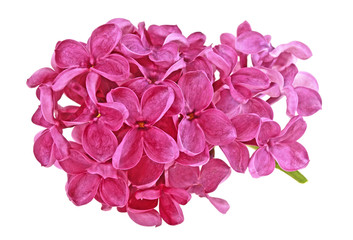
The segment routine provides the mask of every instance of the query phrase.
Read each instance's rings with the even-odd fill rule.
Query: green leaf
[[[284,170],[279,166],[277,162],[276,163],[276,168],[280,170],[288,175],[294,179],[298,182],[303,184],[307,182],[308,181],[304,175],[303,175],[298,171],[288,172]]]

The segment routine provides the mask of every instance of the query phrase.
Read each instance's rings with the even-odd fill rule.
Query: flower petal
[[[269,119],[273,119],[273,111],[271,105],[260,98],[255,97],[251,99],[245,104],[241,105],[241,113],[252,113],[256,114],[260,117],[268,118]]]
[[[159,201],[159,211],[162,218],[167,224],[172,225],[176,225],[182,223],[184,220],[184,218],[182,210],[178,203],[172,199],[172,197],[168,194],[162,194]]]
[[[28,87],[32,88],[36,87],[41,84],[44,83],[53,81],[57,75],[57,73],[51,69],[49,68],[42,68],[38,70],[27,80],[27,82],[26,83]]]
[[[163,84],[169,87],[173,90],[174,96],[174,100],[168,111],[167,110],[166,115],[170,116],[179,114],[184,108],[185,104],[183,94],[179,86],[174,82],[169,80],[165,80],[164,82],[163,80]]]
[[[116,46],[120,39],[122,35],[122,31],[121,30],[117,25],[113,24],[104,24],[94,30],[88,42],[89,50],[92,56],[96,59],[104,57],[111,53]]]
[[[130,69],[128,61],[122,56],[117,54],[112,54],[107,57],[103,58],[101,58],[91,70],[110,80],[118,83],[123,82],[128,80],[129,74]]]
[[[185,101],[189,111],[200,111],[204,109],[211,103],[213,95],[213,89],[211,83],[204,71],[191,71],[193,72],[188,72],[182,76],[178,83],[184,95]]]
[[[123,34],[126,34],[134,32],[136,29],[132,23],[128,20],[123,18],[116,18],[109,21],[108,24],[114,24],[118,26],[122,31]]]
[[[266,144],[271,138],[277,137],[280,133],[281,129],[280,125],[276,122],[271,120],[267,120],[265,118],[261,124],[259,132],[257,138],[256,136],[256,141],[258,145],[258,146],[262,146]]]
[[[164,165],[155,162],[150,159],[145,155],[144,155],[136,166],[131,169],[128,170],[128,178],[130,182],[134,185],[141,186],[152,183],[154,183],[157,181],[164,171]]]
[[[246,21],[245,21],[239,25],[237,29],[237,36],[241,35],[241,34],[246,32],[251,31],[251,27],[249,23]]]
[[[89,96],[93,103],[97,104],[98,102],[96,94],[100,83],[100,77],[97,73],[93,72],[89,72],[86,77],[86,84],[87,92]]]
[[[293,143],[287,143],[275,144],[274,146],[270,147],[270,150],[272,154],[277,161],[279,165],[283,170],[288,171],[295,171],[303,168],[307,166],[309,162],[309,159],[308,154],[306,150],[300,143],[296,142],[291,142]]]
[[[55,124],[55,120],[53,115],[54,113],[54,100],[53,93],[50,87],[44,85],[40,87],[39,88],[40,92],[40,96],[41,108],[43,117],[47,122],[51,124]]]
[[[121,178],[114,179],[112,178],[106,178],[108,179],[103,179],[100,186],[100,191],[102,200],[110,206],[116,206],[121,207],[126,205],[129,197],[129,190],[126,182]]]
[[[180,152],[179,156],[176,160],[177,163],[188,166],[199,166],[203,165],[208,161],[210,157],[209,154],[209,150],[207,146],[206,146],[204,151],[197,155],[193,156],[188,155],[182,152]]]
[[[172,33],[180,33],[181,35],[181,32],[177,25],[159,25],[161,26],[155,25],[150,25],[148,29],[148,34],[149,34],[152,45],[158,46],[162,46],[167,36]]]
[[[298,107],[297,111],[299,115],[304,116],[309,116],[314,114],[318,111],[322,109],[322,101],[320,96],[319,93],[314,90],[304,87],[296,87],[295,90],[298,96]]]
[[[219,198],[218,198],[207,196],[207,198],[216,209],[223,214],[224,214],[228,211],[230,207],[227,201],[223,199]]]
[[[234,127],[229,119],[224,113],[219,110],[215,109],[210,109],[203,111],[199,118],[196,119],[203,131],[205,135],[206,141],[213,145],[224,145],[229,143],[235,139],[237,135],[236,136],[236,131]]]
[[[274,142],[288,143],[297,141],[305,132],[307,125],[303,118],[300,116],[295,116],[297,117],[292,117],[285,127],[281,132],[280,136],[275,139],[273,139],[273,143]]]
[[[59,131],[58,127],[51,127],[50,130],[51,135],[53,139],[53,141],[57,148],[56,155],[57,159],[60,160],[67,157],[69,154],[69,149],[70,145],[66,138],[62,135],[62,130]]]
[[[53,165],[56,159],[51,157],[53,144],[53,140],[49,130],[47,129],[43,131],[42,131],[39,136],[35,141],[33,148],[33,151],[36,158],[42,166],[49,167]]]
[[[139,37],[133,34],[127,34],[123,36],[120,41],[121,46],[120,49],[122,53],[126,56],[133,57],[131,58],[137,59],[143,57],[147,55],[151,52],[151,50],[145,47]]]
[[[181,151],[187,153],[185,154],[195,155],[200,154],[205,148],[206,144],[205,140],[205,136],[202,129],[201,128],[197,123],[195,120],[190,120],[192,121],[183,118],[179,124],[178,129],[178,136],[177,141]]]
[[[257,32],[253,31],[248,31],[241,33],[236,39],[235,44],[235,48],[236,50],[246,54],[252,54],[260,52],[262,50],[269,48],[269,46],[264,36]]]
[[[197,167],[185,166],[177,163],[172,166],[166,172],[166,178],[168,186],[172,187],[173,188],[178,188],[187,189],[194,185],[195,184],[197,184],[199,176],[199,168]]]
[[[153,209],[149,210],[138,210],[130,209],[132,210],[128,210],[128,214],[131,219],[136,223],[143,226],[159,226],[162,224],[162,220],[159,214],[156,210]]]
[[[231,121],[233,125],[236,129],[237,136],[237,140],[242,141],[249,141],[254,138],[255,138],[259,130],[261,122],[261,120],[259,116],[255,114],[249,113],[245,114],[241,114],[237,115],[231,119]]]
[[[55,79],[52,86],[53,91],[59,91],[65,88],[68,83],[74,78],[88,71],[88,69],[86,68],[74,68],[72,69],[67,69],[61,72]]]
[[[249,162],[249,152],[246,146],[240,142],[236,141],[234,141],[226,145],[221,145],[220,147],[227,159],[231,166],[236,172],[243,173],[245,172],[248,166]]]
[[[294,88],[299,87],[305,87],[311,89],[315,91],[319,91],[319,86],[314,76],[307,72],[298,72],[295,77],[292,85],[293,85]]]
[[[266,149],[265,147],[261,147],[253,153],[252,157],[250,158],[249,167],[249,171],[252,177],[257,178],[259,177],[268,175],[272,173],[275,168],[275,160],[272,156]]]
[[[141,132],[138,128],[133,128],[125,135],[122,141],[119,145],[114,154],[112,160],[113,166],[117,169],[121,169],[126,170],[132,168],[137,165],[141,158],[143,153],[143,143],[142,139]]]
[[[191,194],[185,190],[184,189],[176,188],[166,188],[165,187],[164,192],[169,194],[173,199],[174,200],[178,203],[182,205],[186,205],[189,201],[191,198]]]
[[[139,115],[139,108],[140,108],[139,104],[139,100],[135,93],[130,89],[125,87],[117,87],[119,88],[112,89],[107,95],[107,102],[116,102],[121,103],[125,106],[128,111],[129,114],[127,120],[130,126],[134,125],[138,119]]]
[[[88,124],[83,133],[82,141],[82,145],[85,151],[93,158],[99,162],[104,162],[110,159],[113,155],[118,145],[117,139],[113,132],[112,132],[106,127],[98,121],[99,122],[95,122]]]
[[[75,205],[79,206],[84,205],[88,203],[93,199],[97,192],[99,185],[101,181],[101,177],[97,175],[94,175],[86,173],[81,173],[83,174],[75,175],[71,178],[69,180],[67,184],[67,194],[69,198]]]
[[[290,87],[286,87],[283,89],[283,93],[286,97],[287,110],[286,111],[287,115],[291,117],[296,115],[297,110],[298,106],[298,96],[294,89],[294,88]]]
[[[260,70],[256,68],[252,67],[247,67],[249,68],[242,68],[237,71],[231,76],[231,80],[233,85],[239,85],[244,86],[251,90],[262,90],[268,87],[269,87],[270,81],[266,74]]]
[[[174,100],[174,91],[170,88],[166,86],[153,86],[146,90],[143,95],[141,101],[141,107],[142,117],[144,121],[149,124],[153,124],[163,117],[163,116],[168,110],[172,104]]]
[[[59,163],[63,170],[69,174],[77,174],[85,172],[86,170],[94,164],[94,162],[89,159],[85,154],[80,151],[75,149],[71,149],[68,157],[60,161],[59,162]]]
[[[229,176],[231,174],[231,170],[227,164],[221,160],[216,158],[213,158],[206,164],[201,168],[200,177],[200,182],[203,186],[205,190],[206,193],[209,193],[215,191],[219,184],[226,180]]]
[[[290,53],[297,57],[297,58],[305,60],[306,59],[310,58],[312,55],[312,54],[308,46],[307,47],[304,43],[297,41],[293,41],[291,42],[286,44],[282,44],[278,46],[273,50],[270,53],[270,55],[274,57],[278,57],[281,53],[286,52]]]
[[[106,103],[99,103],[99,111],[101,115],[99,119],[101,121],[105,124],[105,126],[109,128],[110,130],[115,131],[119,130],[123,124],[123,122],[127,119],[128,115],[128,111],[125,106],[121,103],[117,102],[110,102]]]
[[[144,149],[147,156],[152,160],[158,163],[168,163],[176,159],[179,155],[179,149],[174,139],[163,131],[156,127],[151,127],[144,132]]]
[[[58,67],[63,69],[77,67],[88,67],[89,65],[89,56],[87,51],[85,45],[81,43],[74,40],[69,39],[67,40],[62,41],[56,46],[55,51],[55,62]]]

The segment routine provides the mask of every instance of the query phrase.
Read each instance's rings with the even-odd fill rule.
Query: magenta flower
[[[141,103],[135,93],[130,89],[122,87],[117,88],[111,91],[107,97],[109,102],[119,102],[125,105],[129,112],[129,116],[126,122],[131,128],[126,134],[116,150],[113,157],[113,166],[119,169],[129,169],[137,165],[141,158],[144,152],[152,160],[158,163],[168,163],[176,159],[179,155],[179,151],[174,139],[170,136],[160,129],[154,126],[157,121],[162,118],[173,102],[174,98],[173,90],[171,88],[163,86],[155,86],[146,90],[142,96]]]
[[[183,92],[185,100],[185,108],[182,114],[184,117],[179,124],[178,133],[178,144],[182,152],[191,155],[196,155],[204,151],[207,142],[213,145],[227,144],[236,138],[236,131],[227,117],[224,113],[216,109],[206,109],[211,103],[213,95],[213,91],[211,83],[204,72],[198,71],[185,73],[178,83]]]
[[[259,132],[256,138],[257,143],[259,147],[251,157],[249,165],[249,172],[254,177],[258,177],[268,175],[274,171],[276,161],[282,169],[289,172],[298,170],[306,167],[309,162],[309,158],[307,152],[303,146],[299,143],[297,141],[304,133],[306,129],[306,124],[302,117],[297,116],[292,118],[283,130],[281,131],[280,127],[276,122],[269,120],[263,120],[261,124]]]
[[[92,73],[94,75],[102,76],[112,81],[119,82],[124,81],[128,78],[129,70],[129,65],[125,58],[118,54],[110,54],[116,46],[121,37],[121,30],[115,24],[105,24],[94,30],[89,40],[87,45],[83,43],[72,40],[65,40],[57,44],[55,51],[55,63],[58,68],[64,69],[56,78],[53,83],[53,91],[59,91],[64,89],[67,84],[75,77],[82,74]]]
[[[304,43],[294,41],[276,46],[271,45],[271,37],[254,31],[246,20],[238,26],[236,34],[222,33],[219,44],[205,46],[206,36],[198,31],[185,37],[177,25],[152,25],[146,28],[145,23],[141,22],[136,26],[126,19],[116,18],[95,29],[86,43],[73,40],[65,40],[57,43],[51,62],[52,68],[40,68],[26,82],[28,87],[36,88],[36,95],[40,103],[32,117],[32,122],[44,128],[35,136],[33,148],[34,156],[42,166],[49,167],[53,165],[67,173],[66,194],[76,206],[87,204],[94,199],[101,204],[101,209],[105,211],[115,208],[122,213],[126,213],[136,223],[143,226],[160,226],[163,221],[171,225],[177,225],[185,221],[181,206],[187,204],[193,194],[206,199],[221,213],[226,213],[229,208],[228,201],[210,196],[230,174],[232,169],[243,174],[247,168],[254,178],[269,175],[276,167],[302,183],[307,180],[297,171],[307,166],[309,158],[305,148],[297,141],[304,133],[307,127],[303,117],[315,114],[322,106],[318,83],[312,75],[298,70],[295,62],[310,58],[312,53]],[[283,131],[274,120],[273,104],[285,97],[287,105],[287,114],[290,119]],[[218,146],[223,152],[231,167],[222,160],[215,157]],[[249,153],[248,147],[257,148],[253,155]],[[71,132],[72,142],[65,138]],[[75,103],[65,106],[68,99]]]

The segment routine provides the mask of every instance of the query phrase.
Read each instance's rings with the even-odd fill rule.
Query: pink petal
[[[209,193],[215,191],[219,184],[226,180],[229,176],[231,174],[231,170],[226,163],[219,159],[215,158],[213,158],[206,164],[201,168],[200,177],[200,182],[203,186],[205,190],[206,193]]]
[[[236,101],[232,96],[229,89],[220,89],[219,91],[215,92],[214,101],[217,109],[218,109],[225,113],[229,116],[233,114],[238,108],[239,102]]]
[[[316,79],[310,73],[306,72],[298,72],[295,77],[292,85],[293,85],[294,88],[299,87],[305,87],[311,89],[315,91],[319,91],[319,87]]]
[[[168,186],[175,188],[180,188],[185,189],[189,188],[195,184],[197,184],[199,176],[199,168],[197,167],[185,166],[177,163],[170,167],[166,173]]]
[[[63,170],[69,174],[77,174],[85,172],[86,170],[94,164],[94,162],[89,159],[85,154],[80,151],[75,149],[71,149],[68,157],[60,161],[59,163]]]
[[[123,140],[119,145],[114,154],[112,160],[113,166],[117,169],[121,169],[126,170],[132,168],[137,165],[141,158],[143,153],[143,143],[141,134],[142,134],[140,130],[136,128],[132,128],[124,137]]]
[[[266,74],[264,73],[260,70],[256,68],[250,67],[246,68],[242,68],[233,74],[231,78],[232,84],[241,85],[246,87],[252,90],[264,89],[268,87],[270,83],[270,81]]]
[[[234,35],[229,33],[225,33],[221,34],[220,38],[221,44],[227,45],[228,46],[234,49],[235,47],[235,41],[236,39]]]
[[[304,116],[308,116],[312,115],[318,111],[322,109],[322,101],[320,96],[319,93],[314,90],[304,87],[296,87],[295,90],[298,96],[298,107],[297,111],[299,115]]]
[[[114,179],[112,178],[106,178],[108,179],[103,179],[100,186],[100,191],[102,200],[110,206],[116,206],[121,207],[126,205],[128,200],[129,194],[129,190],[127,185],[125,181],[121,178]]]
[[[159,26],[155,25],[151,25],[148,29],[148,33],[150,36],[151,41],[153,45],[160,46],[162,46],[167,36],[172,33],[180,33],[181,35],[181,32],[177,25],[163,25]]]
[[[92,56],[96,59],[104,57],[111,53],[116,46],[119,41],[121,37],[122,33],[120,28],[114,24],[104,24],[94,30],[89,40],[88,47],[89,45],[89,50]]]
[[[126,87],[130,89],[137,95],[138,99],[141,99],[142,96],[145,91],[152,86],[154,85],[150,84],[149,80],[144,77],[136,77],[138,78],[134,78],[125,83],[124,83],[122,87]]]
[[[209,60],[204,57],[200,56],[197,56],[192,62],[188,62],[188,63],[185,68],[187,72],[198,71],[198,70],[201,71],[205,72],[209,80],[213,81],[214,79],[214,72],[213,67]]]
[[[298,41],[294,41],[286,44],[282,44],[278,46],[273,50],[270,53],[270,55],[274,57],[278,57],[281,53],[286,52],[293,54],[295,56],[300,59],[307,59],[311,57],[313,55],[312,54],[309,48],[305,44]]]
[[[81,43],[74,40],[68,39],[70,40],[65,40],[61,42],[56,46],[55,51],[55,62],[58,67],[62,68],[85,67],[89,67],[89,56],[87,51],[85,45]]]
[[[53,91],[59,91],[65,88],[68,83],[74,78],[86,72],[87,72],[88,69],[86,68],[75,68],[71,69],[67,69],[61,72],[55,79],[52,86]]]
[[[261,147],[253,153],[252,157],[250,158],[249,167],[249,171],[252,177],[257,178],[259,177],[268,175],[272,173],[275,168],[275,160],[272,156],[266,149],[265,147]]]
[[[230,207],[227,201],[223,199],[207,196],[207,198],[216,209],[223,214],[224,214],[228,211]]]
[[[119,130],[128,116],[128,112],[126,108],[122,103],[116,102],[110,102],[106,103],[99,103],[99,111],[101,115],[99,120],[103,122],[110,130],[115,131]]]
[[[237,140],[242,141],[249,141],[254,138],[257,134],[259,130],[261,122],[261,120],[259,116],[255,114],[247,113],[249,114],[241,114],[237,115],[231,119],[231,121],[233,125],[236,129],[237,135]]]
[[[182,91],[179,86],[179,85],[174,82],[170,80],[167,80],[163,81],[163,84],[169,87],[173,90],[174,96],[174,100],[171,106],[167,112],[165,114],[170,116],[179,114],[184,108],[185,104],[183,95]]]
[[[145,131],[144,136],[144,148],[145,152],[150,159],[158,163],[168,163],[176,159],[179,155],[179,149],[174,139],[163,131],[156,127],[151,127]]]
[[[175,202],[169,194],[162,194],[160,198],[159,205],[159,211],[162,218],[167,224],[172,225],[176,225],[182,223],[184,220],[184,218],[182,210],[177,202]]]
[[[298,96],[294,89],[291,87],[286,87],[283,89],[283,93],[286,97],[287,109],[286,111],[287,115],[291,117],[297,115],[294,113],[296,113],[298,106]]]
[[[141,109],[143,119],[149,124],[153,124],[163,117],[163,116],[168,110],[172,104],[174,100],[174,92],[171,88],[164,86],[153,86],[145,91],[142,97],[141,102]]]
[[[49,130],[47,129],[43,131],[42,131],[39,136],[35,141],[33,148],[33,151],[36,158],[42,166],[49,167],[53,165],[56,159],[51,157],[52,152],[53,140]]]
[[[91,167],[87,169],[87,172],[91,174],[95,174],[99,175],[105,179],[108,178],[115,178],[113,179],[122,178],[126,180],[127,180],[127,178],[124,172],[118,170],[113,167],[111,162],[109,161],[105,163],[99,163],[95,162]]]
[[[102,123],[98,122],[95,122],[90,124],[85,128],[82,139],[82,145],[85,151],[93,158],[99,162],[104,162],[110,159],[113,155],[118,145],[117,137],[106,127]]]
[[[161,48],[157,49],[154,49],[149,56],[148,56],[150,60],[160,66],[164,67],[168,67],[170,66],[177,61],[178,61],[179,57],[178,50],[178,45],[173,43],[168,43],[170,44],[165,45]]]
[[[145,155],[144,155],[136,166],[131,169],[128,170],[128,178],[130,182],[134,185],[142,186],[147,184],[156,182],[162,174],[164,171],[164,166],[163,164],[159,164],[151,160]]]
[[[224,145],[229,143],[235,139],[237,135],[236,136],[236,131],[228,117],[224,113],[219,110],[215,109],[210,109],[203,111],[199,118],[196,119],[203,131],[205,135],[206,141],[213,145]]]
[[[171,66],[168,69],[165,73],[164,76],[158,81],[162,81],[166,79],[175,72],[182,69],[186,66],[186,64],[183,58],[182,58],[176,62]]]
[[[213,48],[214,52],[220,56],[225,60],[229,67],[229,72],[226,73],[229,75],[235,66],[236,65],[238,56],[236,52],[232,47],[225,45],[218,45]]]
[[[174,200],[178,203],[182,205],[186,205],[189,201],[191,198],[191,194],[185,190],[184,189],[174,188],[166,188],[165,187],[164,192],[169,194],[173,199]]]
[[[253,31],[247,31],[242,33],[236,38],[235,45],[235,49],[243,53],[248,54],[252,54],[260,52],[262,50],[269,48],[268,44],[265,38],[260,33]]]
[[[291,142],[293,143],[287,143],[275,144],[274,146],[270,147],[270,150],[276,160],[281,168],[286,171],[295,171],[303,168],[307,166],[309,162],[309,159],[308,154],[306,150],[300,143],[296,142]]]
[[[204,109],[211,103],[213,95],[213,89],[211,83],[204,71],[191,71],[193,72],[188,72],[182,76],[178,83],[180,87],[183,92],[187,108],[191,111],[200,111]]]
[[[164,116],[164,117],[154,124],[154,126],[162,130],[173,138],[176,139],[177,139],[177,133],[176,124],[173,118],[172,117]]]
[[[137,191],[135,195],[136,199],[144,199],[151,200],[158,199],[161,195],[161,190],[159,189],[149,188],[149,189],[138,191]]]
[[[127,121],[131,126],[135,124],[139,116],[139,108],[140,108],[139,104],[139,100],[135,93],[130,89],[128,88],[123,87],[119,87],[114,89],[113,89],[108,93],[106,98],[108,102],[116,102],[121,103],[125,106],[128,111],[129,115],[127,119]]]
[[[174,43],[176,44],[181,48],[189,47],[189,43],[186,37],[184,36],[180,33],[171,33],[166,37],[164,42],[163,45],[165,45],[169,43]]]
[[[36,111],[33,115],[31,119],[31,120],[34,124],[47,128],[49,128],[53,125],[49,123],[44,119],[41,108],[41,106],[39,105]]]
[[[99,185],[101,181],[101,177],[97,175],[93,175],[85,173],[77,175],[75,175],[69,179],[67,187],[67,194],[69,198],[75,205],[79,206],[84,205],[88,203],[93,199],[97,192]]]
[[[282,77],[283,75],[284,83],[284,87],[287,87],[292,86],[294,79],[298,72],[298,69],[295,64],[291,63],[293,64],[291,64],[283,69],[281,72]]]
[[[132,57],[136,59],[143,57],[147,55],[151,52],[151,50],[145,47],[139,37],[133,34],[127,34],[122,37],[120,42],[121,44],[121,52],[126,56]]]
[[[194,156],[190,156],[182,152],[180,152],[179,156],[176,160],[177,163],[188,166],[200,166],[205,164],[209,159],[210,158],[209,153],[208,147],[206,146],[204,151]]]
[[[256,114],[260,117],[268,118],[269,119],[273,119],[273,111],[271,105],[259,98],[255,97],[251,99],[247,102],[247,103],[241,106],[241,113],[252,113]]]
[[[118,26],[122,31],[123,34],[126,34],[134,32],[136,29],[132,23],[128,20],[123,18],[116,18],[109,21],[108,24],[114,24]]]
[[[43,117],[47,122],[51,124],[55,124],[55,120],[53,115],[54,113],[54,101],[52,89],[47,86],[43,85],[44,86],[39,87],[40,92],[40,96],[41,108]]]
[[[51,69],[49,68],[42,68],[38,70],[27,80],[27,82],[26,83],[28,87],[32,88],[36,87],[41,84],[44,83],[53,81],[57,75],[57,73]]]
[[[216,49],[210,49],[206,51],[205,50],[205,55],[210,62],[215,66],[220,73],[220,77],[221,79],[225,79],[230,73],[232,69],[231,64],[231,62],[227,62],[227,60],[223,58],[223,57],[216,53]]]
[[[100,77],[97,73],[93,72],[89,72],[87,75],[86,80],[86,84],[87,92],[89,96],[93,103],[98,103],[97,96],[96,97],[97,90],[99,86],[100,82]]]
[[[131,219],[136,223],[143,226],[159,226],[162,224],[162,220],[159,214],[156,210],[153,209],[149,210],[136,210],[130,209],[132,210],[128,210],[128,214]]]
[[[280,135],[280,136],[275,139],[273,139],[274,142],[289,143],[297,141],[305,132],[307,126],[305,121],[304,120],[301,116],[297,116],[290,119],[290,120],[282,131]]]
[[[187,37],[187,39],[189,43],[190,47],[201,46],[203,46],[206,40],[206,36],[203,33],[199,32],[195,32],[191,34]]]
[[[200,126],[199,126],[195,120],[191,120],[191,121],[184,118],[179,124],[178,129],[178,136],[177,140],[181,151],[187,153],[185,154],[195,155],[200,154],[205,148],[205,136],[203,131]]]
[[[248,100],[252,98],[253,94],[252,94],[251,90],[246,87],[240,85],[236,85],[228,84],[228,85],[230,88],[230,92],[233,99],[239,103],[240,103],[244,104],[248,102]]]
[[[69,149],[70,145],[66,138],[62,135],[62,131],[61,129],[59,133],[59,129],[57,127],[53,127],[49,129],[54,143],[58,149],[57,148],[56,155],[57,159],[60,160],[68,156],[69,154]]]
[[[280,134],[281,129],[280,125],[276,122],[271,120],[264,120],[261,125],[260,128],[258,135],[256,139],[258,145],[261,146],[265,145],[269,139],[276,137]]]
[[[122,56],[117,54],[112,54],[107,57],[103,58],[101,58],[91,70],[110,80],[116,82],[120,83],[121,82],[127,81],[129,74],[130,69],[128,61]]]
[[[239,25],[237,29],[237,36],[241,35],[241,34],[246,32],[251,31],[251,27],[249,23],[246,21],[245,21]]]
[[[249,152],[246,146],[240,142],[236,141],[234,141],[226,145],[221,145],[220,147],[227,159],[231,166],[236,172],[243,173],[245,172],[249,164]]]
[[[84,124],[80,125],[76,125],[73,129],[71,135],[74,140],[75,142],[76,140],[76,142],[81,144],[82,143],[82,139],[83,133],[87,125],[88,124]]]

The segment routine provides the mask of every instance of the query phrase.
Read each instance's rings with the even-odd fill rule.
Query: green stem
[[[307,182],[308,181],[307,178],[298,171],[288,172],[284,170],[281,168],[280,167],[276,161],[276,168],[285,173],[294,179],[298,182],[303,184]]]
[[[277,162],[276,161],[276,165],[275,167],[281,171],[285,173],[291,177],[298,182],[303,184],[307,182],[308,181],[307,178],[298,171],[288,172],[284,170],[279,166]],[[255,150],[256,150],[260,147],[252,145],[246,145],[249,147]]]

